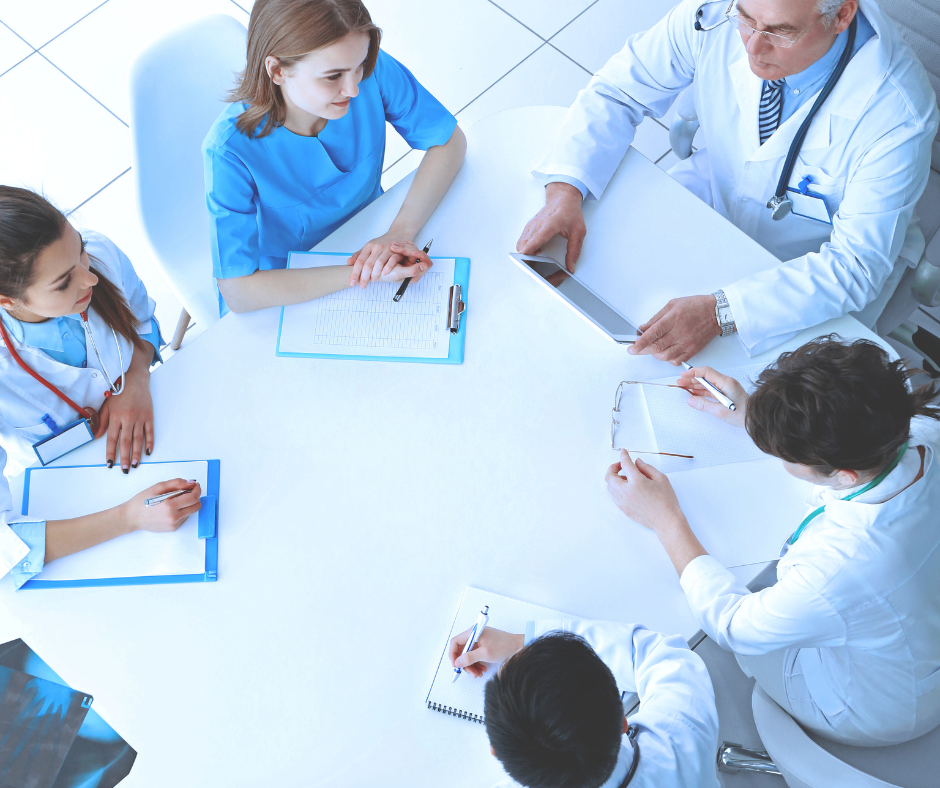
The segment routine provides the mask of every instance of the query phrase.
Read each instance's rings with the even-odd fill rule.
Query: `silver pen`
[[[149,507],[157,505],[167,500],[183,495],[192,491],[195,487],[189,487],[191,488],[177,490],[162,494],[151,498],[145,499],[145,506]]]
[[[736,411],[736,406],[729,397],[722,393],[719,389],[702,377],[695,377],[694,379],[710,392],[722,405],[732,411]],[[686,362],[682,362],[683,367],[687,370],[694,368]]]

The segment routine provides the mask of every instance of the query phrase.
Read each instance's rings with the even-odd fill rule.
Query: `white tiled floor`
[[[39,2],[0,0],[0,103],[16,120],[0,127],[0,182],[40,189],[63,210],[75,210],[75,223],[107,233],[128,253],[158,304],[158,314],[167,337],[175,326],[181,308],[149,254],[134,210],[125,75],[133,56],[167,30],[209,13],[226,13],[246,25],[253,0],[43,0]],[[569,105],[597,67],[622,44],[628,34],[654,23],[672,4],[672,0],[434,0],[368,0],[371,15],[383,31],[383,47],[399,59],[457,116],[464,129],[489,114],[513,107],[537,104]],[[383,184],[388,188],[417,166],[421,159],[390,127]],[[655,162],[670,150],[665,126],[647,120],[637,136],[636,147]]]

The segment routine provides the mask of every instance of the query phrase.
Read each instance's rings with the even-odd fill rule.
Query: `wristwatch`
[[[719,289],[712,294],[716,297],[715,318],[721,330],[721,336],[726,337],[735,332],[736,328],[733,314],[726,296],[723,290]]]

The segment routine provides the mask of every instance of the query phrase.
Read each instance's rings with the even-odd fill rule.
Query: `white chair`
[[[191,318],[204,327],[220,319],[212,270],[209,221],[206,203],[201,145],[209,129],[225,106],[225,94],[233,86],[237,73],[244,68],[247,30],[235,18],[220,14],[199,19],[160,38],[137,56],[128,71],[132,148],[132,158],[136,203],[143,231],[155,261],[184,308],[171,345],[178,350]]]
[[[932,146],[932,166],[927,187],[917,206],[919,224],[927,242],[927,247],[916,268],[909,269],[899,283],[877,323],[877,332],[902,344],[924,359],[924,370],[933,377],[940,377],[940,338],[908,319],[919,306],[933,307],[940,306],[940,178],[940,132]],[[878,5],[895,23],[903,36],[925,66],[936,94],[940,97],[940,0],[878,0]],[[676,100],[676,116],[670,127],[670,141],[675,155],[680,159],[688,158],[692,152],[692,141],[699,126],[692,91],[687,88]]]

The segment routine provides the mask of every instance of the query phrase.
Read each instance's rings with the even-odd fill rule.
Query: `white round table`
[[[670,375],[674,368],[648,357],[634,358],[598,333],[514,266],[508,257],[525,222],[541,205],[543,189],[528,173],[552,138],[565,110],[541,107],[510,111],[486,119],[470,130],[468,158],[453,187],[418,239],[435,238],[435,255],[471,257],[465,362],[459,366],[280,358],[273,355],[279,310],[227,316],[158,370],[152,380],[158,434],[152,460],[221,459],[219,579],[217,583],[13,592],[7,577],[1,635],[24,638],[65,680],[95,696],[95,709],[140,752],[127,788],[302,786],[488,786],[503,773],[489,752],[483,727],[428,711],[423,703],[463,588],[469,584],[587,617],[632,621],[689,637],[697,630],[671,565],[653,535],[625,518],[608,499],[603,478],[615,456],[609,447],[610,402],[618,381]],[[632,149],[603,200],[586,206],[589,234],[579,272],[639,322],[672,296],[707,291],[775,260]],[[802,512],[801,487],[774,460],[675,474],[676,489],[707,548],[728,565],[743,557],[771,558]],[[410,182],[410,176],[324,241],[319,250],[350,251],[386,229]],[[748,362],[736,339],[713,342],[698,360],[726,368]],[[871,337],[858,323],[845,317],[787,344],[830,330]],[[102,463],[101,441],[65,457],[64,464]]]

